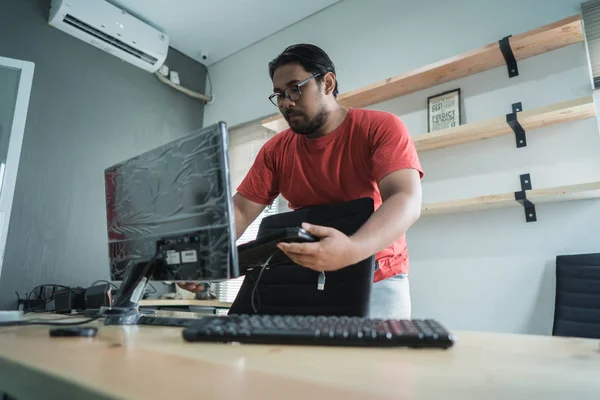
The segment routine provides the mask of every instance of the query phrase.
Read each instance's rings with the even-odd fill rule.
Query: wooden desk
[[[371,349],[257,345],[196,344],[183,342],[179,328],[142,326],[106,327],[99,323],[100,329],[95,339],[51,339],[47,327],[0,328],[0,389],[20,399],[212,399],[346,399],[443,399],[447,400],[482,399],[576,399],[600,399],[600,341],[596,340],[501,334],[458,332],[458,343],[450,350]]]

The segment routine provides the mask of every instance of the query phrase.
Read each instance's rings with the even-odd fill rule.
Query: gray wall
[[[161,83],[151,74],[47,25],[49,0],[2,0],[0,7],[0,56],[30,61],[36,65],[2,273],[0,277],[0,310],[16,306],[15,290],[22,295],[36,284],[57,283],[69,285],[89,285],[94,280],[108,278],[107,236],[105,218],[103,171],[106,167],[181,136],[202,127],[204,104]],[[183,84],[195,90],[204,91],[205,67],[172,49],[166,64],[179,72]]]

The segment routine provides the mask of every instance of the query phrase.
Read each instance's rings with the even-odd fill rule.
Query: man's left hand
[[[316,271],[334,271],[356,263],[360,261],[357,251],[357,247],[351,238],[338,230],[332,228],[304,223],[302,227],[312,234],[320,238],[320,242],[306,243],[279,243],[278,248],[284,252],[293,262]]]

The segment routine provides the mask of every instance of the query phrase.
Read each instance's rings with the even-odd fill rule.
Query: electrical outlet
[[[170,80],[175,84],[180,85],[180,81],[178,73],[175,71],[170,71]]]

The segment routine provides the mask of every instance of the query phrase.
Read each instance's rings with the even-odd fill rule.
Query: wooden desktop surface
[[[470,332],[456,332],[458,342],[450,350],[341,348],[269,345],[201,344],[183,342],[180,328],[141,326],[104,326],[98,321],[99,330],[97,338],[49,338],[48,327],[0,327],[0,389],[19,399],[258,399],[438,399],[453,400],[476,399],[600,399],[600,340]]]

